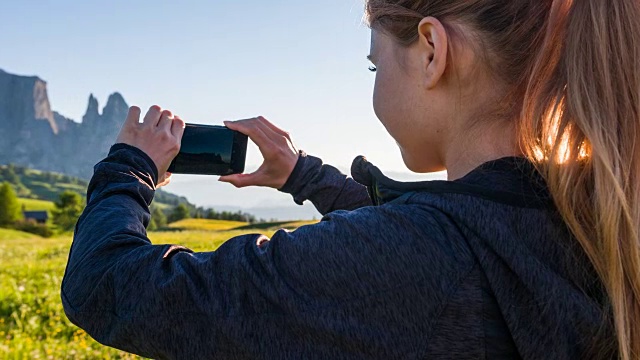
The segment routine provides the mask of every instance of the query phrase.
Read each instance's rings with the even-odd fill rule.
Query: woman
[[[368,0],[366,10],[372,32],[371,71],[377,71],[374,100],[375,112],[399,146],[408,169],[419,173],[447,169],[450,181],[406,184],[390,181],[362,158],[353,163],[357,183],[315,158],[293,150],[288,134],[261,118],[226,124],[249,135],[259,146],[266,160],[256,174],[221,178],[238,186],[268,186],[292,193],[297,203],[310,199],[326,217],[321,223],[292,232],[280,231],[271,238],[247,235],[232,239],[213,253],[193,253],[184,247],[151,245],[145,231],[155,187],[166,183],[165,171],[179,149],[184,121],[153,106],[139,125],[140,110],[133,107],[110,156],[97,165],[88,192],[88,206],[78,223],[62,288],[62,297],[67,316],[101,343],[155,358],[321,358],[523,358],[527,359],[640,358],[640,263],[638,234],[640,214],[640,136],[640,3],[632,0],[509,0]]]

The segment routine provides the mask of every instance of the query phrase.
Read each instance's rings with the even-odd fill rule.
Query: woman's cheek
[[[394,122],[398,115],[394,112],[399,109],[394,109],[394,103],[397,99],[396,98],[397,94],[390,93],[389,90],[388,84],[384,79],[383,74],[379,73],[376,77],[373,99],[373,105],[374,111],[377,117],[385,127],[389,133],[393,136]]]
[[[382,100],[383,102],[382,91],[382,85],[379,77],[376,76],[373,94],[373,106],[374,112],[379,120],[384,124],[383,115],[383,107]]]

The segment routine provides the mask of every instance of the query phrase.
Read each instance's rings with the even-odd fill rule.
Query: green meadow
[[[53,209],[54,210],[55,206],[54,202],[45,200],[34,199],[24,198],[19,198],[19,202],[21,206],[23,206],[24,210],[29,211],[48,211],[50,214]]]
[[[72,237],[71,233],[48,239],[13,230],[0,229],[0,358],[5,359],[134,359],[138,357],[103,346],[91,339],[85,332],[71,324],[64,314],[59,293],[60,286]],[[148,235],[154,244],[177,244],[184,245],[196,251],[212,251],[232,237],[248,233],[260,233],[270,236],[280,228],[292,229],[312,222],[287,222],[251,225],[244,223],[209,220],[187,220],[172,225],[172,230],[164,232],[153,232]]]

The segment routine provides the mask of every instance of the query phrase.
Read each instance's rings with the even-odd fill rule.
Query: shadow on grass
[[[193,229],[183,228],[179,228],[161,227],[163,228],[159,228],[152,231],[157,232],[161,232],[174,233],[192,230]]]

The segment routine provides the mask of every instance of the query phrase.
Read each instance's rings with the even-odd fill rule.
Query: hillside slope
[[[19,197],[27,199],[35,199],[54,202],[58,199],[60,194],[66,190],[71,190],[85,196],[88,185],[88,181],[67,175],[52,172],[48,172],[26,168],[26,167],[10,165],[0,165],[0,182],[6,181],[14,185]],[[186,205],[190,208],[194,208],[194,205],[189,203],[187,199],[158,189],[154,199],[154,203],[162,208],[172,207],[182,203]],[[30,204],[26,204],[29,209]]]

